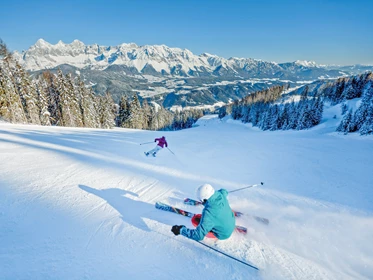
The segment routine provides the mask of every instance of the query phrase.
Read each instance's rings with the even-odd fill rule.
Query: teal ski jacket
[[[201,240],[211,231],[217,238],[222,240],[230,237],[235,228],[235,218],[233,212],[230,207],[227,199],[228,191],[223,189],[217,191],[209,198],[205,204],[202,212],[202,216],[199,225],[194,229],[189,229],[185,227],[185,226],[181,228],[180,233],[184,236],[197,241]]]

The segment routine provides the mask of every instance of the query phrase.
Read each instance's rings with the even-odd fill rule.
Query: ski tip
[[[201,203],[199,201],[188,198],[185,198],[184,200],[184,204],[196,206],[196,205],[200,205]]]
[[[247,228],[246,228],[242,226],[236,226],[235,230],[236,228],[236,232],[237,231],[241,233],[246,234],[247,232]]]
[[[239,217],[243,216],[243,213],[242,212],[234,211],[233,210],[235,217]]]

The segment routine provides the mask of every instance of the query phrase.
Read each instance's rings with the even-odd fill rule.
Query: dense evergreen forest
[[[14,123],[34,124],[46,126],[50,125],[76,127],[105,128],[111,128],[115,126],[129,128],[156,130],[176,130],[191,127],[203,114],[202,110],[187,110],[172,112],[159,105],[149,105],[146,100],[140,103],[138,96],[135,92],[132,99],[123,96],[117,105],[108,91],[104,96],[95,95],[91,87],[86,85],[79,77],[74,77],[70,74],[64,75],[60,69],[56,74],[46,71],[37,78],[31,78],[27,71],[16,61],[12,57],[4,43],[0,40],[0,119]]]
[[[328,102],[332,105],[341,104],[341,112],[344,116],[337,129],[338,132],[348,133],[357,131],[362,135],[373,134],[373,72],[367,72],[367,73],[355,76],[340,78],[336,80],[324,82],[311,90],[306,86],[295,92],[293,96],[300,96],[300,100],[296,101],[289,95],[285,99],[281,97],[282,93],[289,88],[286,85],[274,87],[253,93],[231,104],[221,108],[219,112],[220,119],[229,113],[233,119],[240,120],[245,123],[249,123],[264,130],[286,130],[290,129],[299,130],[311,128],[321,122],[324,104]],[[361,102],[356,110],[348,107],[348,101],[355,98],[361,98]]]

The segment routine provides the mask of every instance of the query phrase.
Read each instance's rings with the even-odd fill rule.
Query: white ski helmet
[[[201,201],[208,200],[215,192],[214,188],[209,184],[202,184],[197,190],[197,198]]]

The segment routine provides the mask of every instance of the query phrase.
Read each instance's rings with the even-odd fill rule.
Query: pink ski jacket
[[[158,146],[162,147],[163,148],[164,146],[168,147],[167,141],[166,140],[164,136],[161,137],[163,138],[157,138],[153,141],[155,142],[158,141]]]

